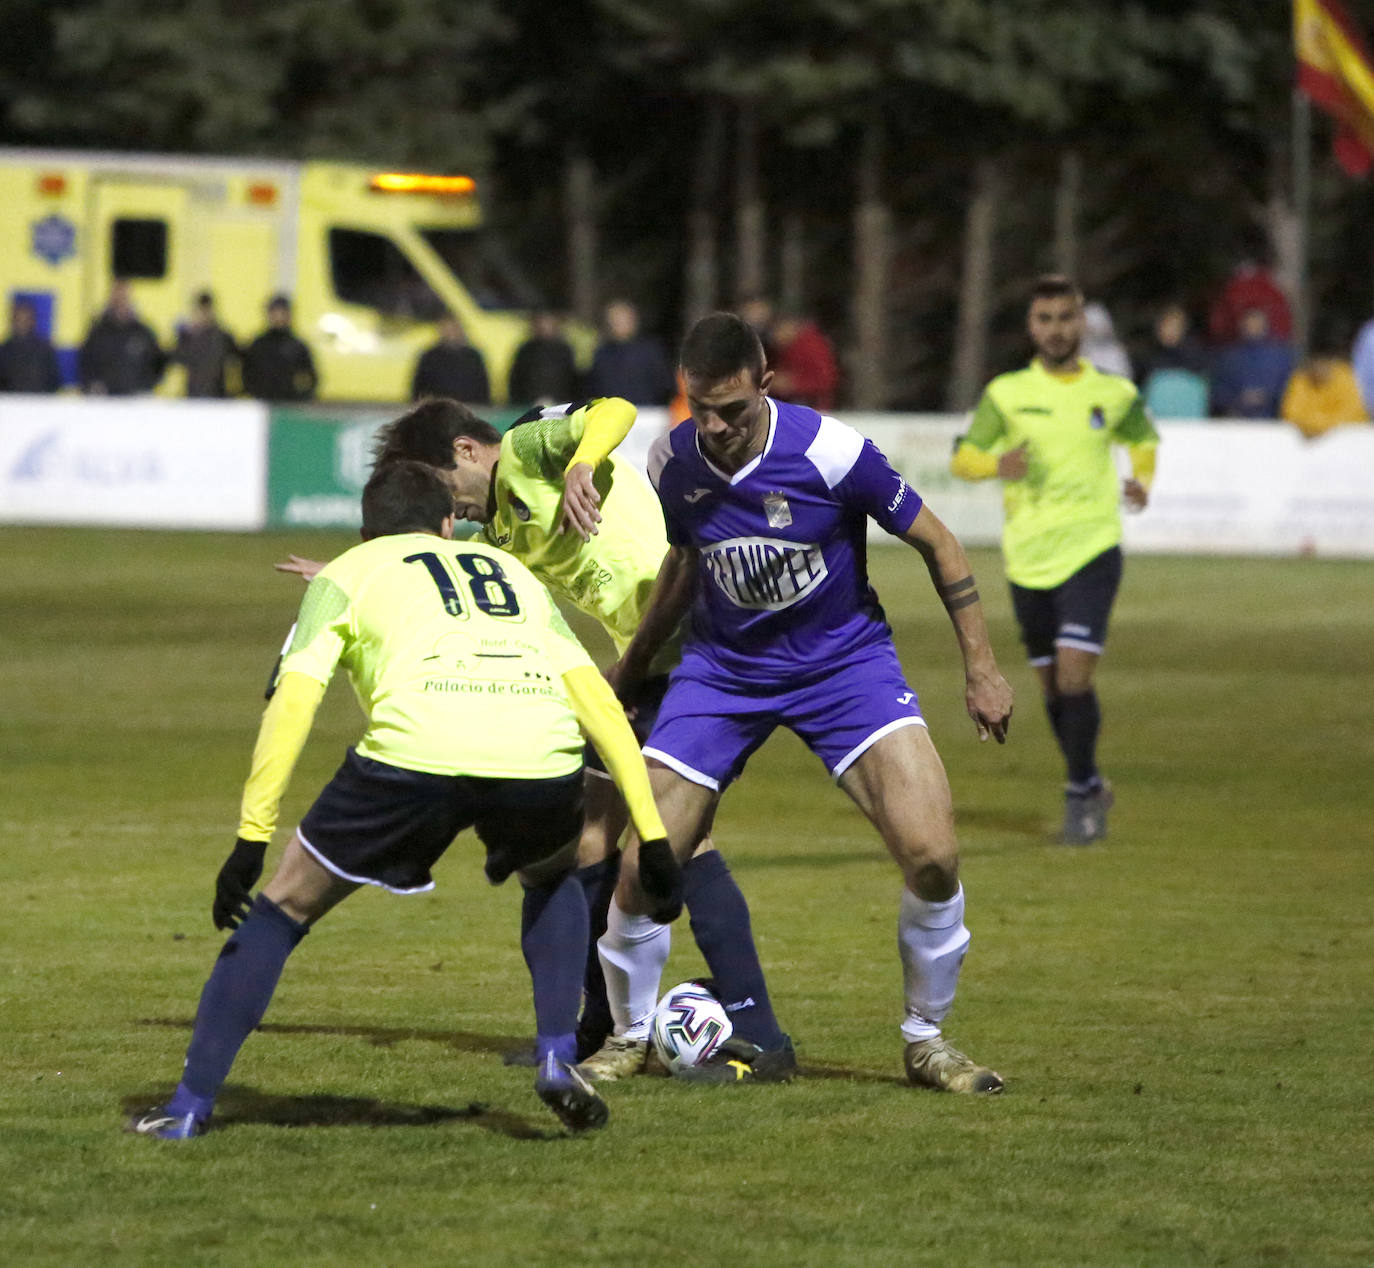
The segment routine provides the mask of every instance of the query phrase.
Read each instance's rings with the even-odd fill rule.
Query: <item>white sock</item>
[[[927,902],[904,888],[900,904],[898,938],[904,974],[905,1018],[900,1030],[907,1042],[939,1037],[939,1023],[948,1013],[953,1004],[959,972],[971,937],[963,922],[964,894],[961,886],[952,898],[942,902]]]
[[[613,898],[609,909],[606,932],[598,941],[598,953],[605,979],[615,1035],[647,1040],[653,1014],[657,1003],[662,974],[668,960],[671,943],[670,927],[653,921],[648,916],[625,915]]]

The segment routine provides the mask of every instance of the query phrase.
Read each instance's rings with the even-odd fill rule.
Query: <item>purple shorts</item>
[[[880,737],[906,725],[924,725],[916,694],[908,685],[891,643],[883,643],[805,683],[755,684],[729,674],[689,650],[672,674],[656,723],[643,752],[695,783],[720,791],[739,776],[749,758],[779,725],[792,729],[823,762],[836,780]]]

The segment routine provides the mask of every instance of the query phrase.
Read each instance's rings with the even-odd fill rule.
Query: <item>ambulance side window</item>
[[[376,233],[336,228],[329,231],[329,257],[334,290],[340,300],[372,308],[389,317],[434,321],[445,315],[445,307],[412,263],[391,239]]]
[[[113,276],[126,279],[161,279],[167,275],[168,240],[168,227],[166,221],[158,219],[119,218],[111,222],[111,256]]]

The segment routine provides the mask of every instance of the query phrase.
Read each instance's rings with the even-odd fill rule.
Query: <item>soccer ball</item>
[[[695,981],[688,981],[671,988],[658,1003],[652,1025],[652,1038],[661,1058],[673,1073],[700,1064],[711,1056],[732,1035],[733,1025],[723,1005],[706,987]]]

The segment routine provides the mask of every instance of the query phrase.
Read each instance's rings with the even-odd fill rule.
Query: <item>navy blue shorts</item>
[[[642,747],[656,723],[662,702],[668,687],[669,679],[667,675],[658,675],[645,680],[625,707],[632,730]],[[587,770],[605,778],[609,778],[603,761],[593,745],[589,743],[585,746],[584,761]]]
[[[794,730],[837,780],[871,745],[887,733],[907,725],[924,725],[916,694],[907,683],[890,641],[866,649],[862,655],[831,667],[823,677],[766,685],[744,681],[719,669],[703,657],[690,652],[672,673],[656,724],[643,751],[692,782],[721,791],[740,774],[748,758],[779,725]]]
[[[421,892],[435,887],[430,870],[459,833],[473,826],[486,848],[486,876],[497,885],[515,871],[545,859],[580,835],[583,816],[583,772],[547,779],[505,779],[468,776],[444,776],[402,769],[362,756],[349,747],[344,761],[303,818],[297,833],[308,852],[330,872],[347,880],[382,887],[397,893]]]
[[[1090,561],[1058,586],[1048,589],[1030,589],[1011,583],[1010,588],[1015,613],[1030,662],[1035,667],[1052,664],[1057,647],[1075,648],[1101,655],[1105,645],[1111,609],[1122,577],[1123,557],[1119,547],[1112,547]]]

